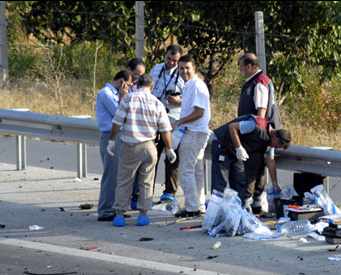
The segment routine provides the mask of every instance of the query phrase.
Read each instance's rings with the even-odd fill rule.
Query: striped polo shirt
[[[163,104],[153,95],[150,92],[143,89],[140,89],[135,92],[129,94],[122,99],[119,108],[114,117],[112,122],[121,126],[121,140],[126,143],[135,144],[155,139],[158,131],[160,132],[171,131],[172,129],[166,110]]]

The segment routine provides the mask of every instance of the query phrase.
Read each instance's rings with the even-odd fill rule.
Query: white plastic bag
[[[204,218],[203,224],[202,226],[203,230],[208,231],[212,229],[212,228],[216,226],[223,221],[223,211],[222,206],[223,198],[218,196],[214,194],[213,193],[208,203],[206,211]]]
[[[337,214],[341,214],[341,210],[337,207],[328,194],[323,188],[323,185],[318,185],[311,189],[311,193],[315,196],[315,203],[320,206],[324,210],[324,214],[327,215]]]

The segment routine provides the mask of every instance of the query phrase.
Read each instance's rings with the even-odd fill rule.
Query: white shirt
[[[178,76],[177,66],[176,66],[169,70],[165,69],[165,63],[161,63],[155,65],[150,72],[150,76],[152,77],[154,86],[153,89],[152,94],[158,98],[164,105],[167,108],[169,116],[177,120],[180,116],[181,106],[175,105],[170,104],[167,99],[165,92],[167,90],[173,90],[182,94],[184,85],[184,82],[180,75]]]
[[[207,86],[204,81],[199,78],[196,75],[193,79],[189,80],[185,83],[182,99],[180,119],[189,115],[194,111],[194,107],[198,107],[204,109],[204,113],[202,117],[194,121],[180,125],[190,130],[196,132],[200,132],[209,133],[209,127],[208,127],[211,116],[210,105],[209,92]]]
[[[263,108],[267,109],[268,105],[269,96],[269,92],[268,87],[267,87],[261,83],[257,83],[255,87],[254,96],[254,101],[255,107],[256,109]],[[248,78],[247,77],[246,82],[248,81],[258,73],[262,70],[258,69],[257,72]]]

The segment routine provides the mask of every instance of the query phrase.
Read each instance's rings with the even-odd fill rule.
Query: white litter
[[[30,231],[35,231],[42,230],[45,228],[38,225],[30,225],[29,228]]]
[[[341,261],[341,256],[330,256],[329,255],[328,260],[333,261]]]

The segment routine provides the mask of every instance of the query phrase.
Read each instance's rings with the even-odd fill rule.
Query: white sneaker
[[[247,198],[244,203],[244,208],[250,213],[252,213],[252,208],[253,198],[251,197],[249,198]]]
[[[269,206],[267,198],[267,195],[265,191],[263,191],[260,196],[255,198],[252,206],[259,209],[264,213],[268,213],[269,211]]]

